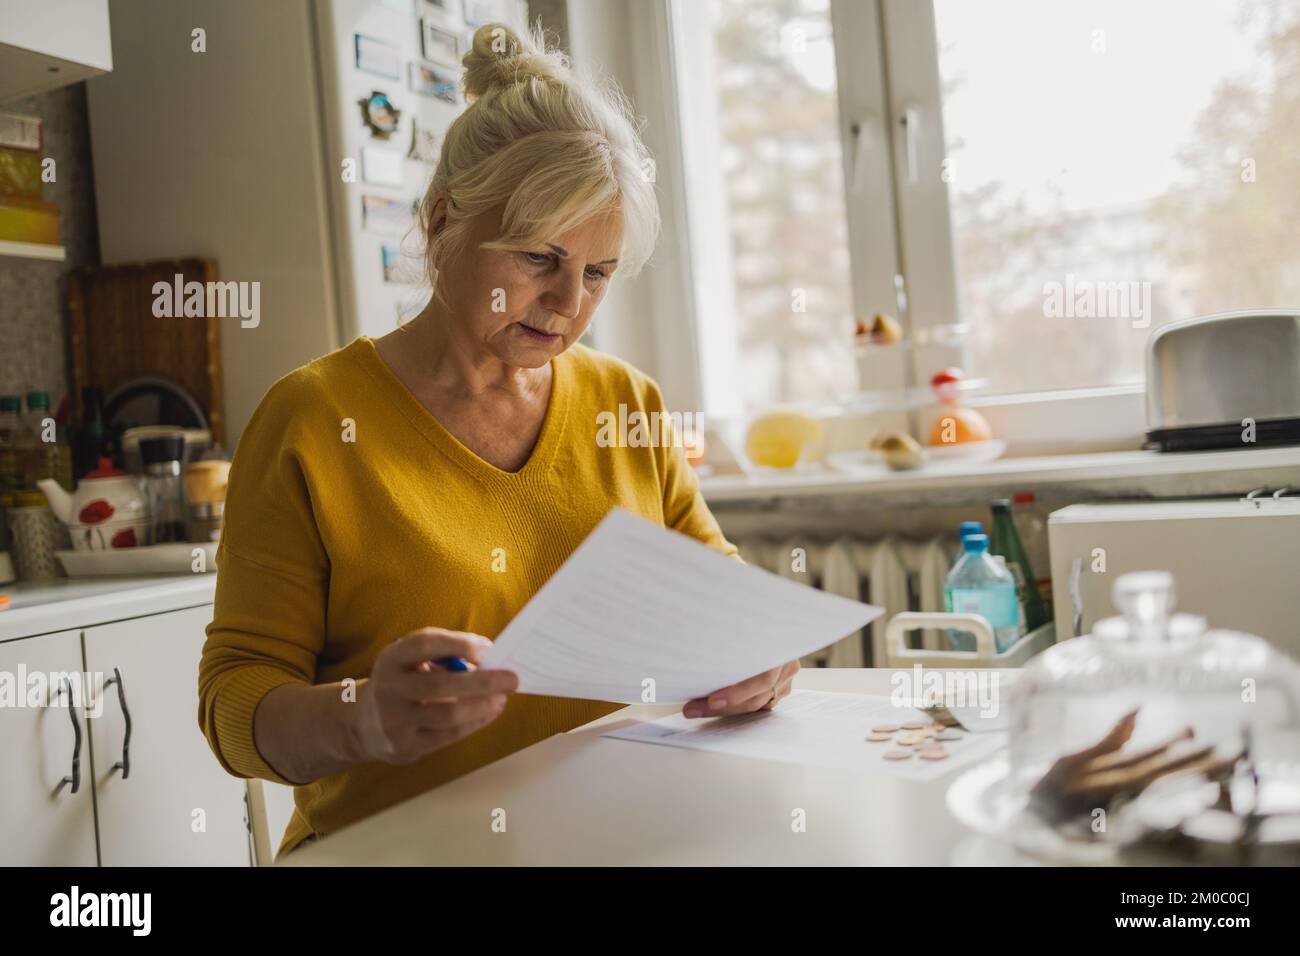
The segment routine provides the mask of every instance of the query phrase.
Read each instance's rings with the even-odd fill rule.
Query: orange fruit
[[[933,425],[930,438],[930,445],[938,446],[991,440],[993,436],[989,423],[980,413],[971,408],[956,407],[944,409]]]

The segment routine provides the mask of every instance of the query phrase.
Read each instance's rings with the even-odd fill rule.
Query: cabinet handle
[[[117,762],[112,766],[111,770],[121,770],[123,779],[128,778],[130,769],[129,746],[132,724],[127,702],[124,681],[119,668],[114,667],[114,676],[105,681],[104,687],[106,688],[116,683],[118,687],[118,695],[125,726],[123,739],[121,760]]]
[[[61,779],[59,790],[66,784],[71,784],[70,793],[78,793],[80,785],[80,753],[82,741],[81,729],[77,719],[75,701],[68,678],[64,677],[61,681],[58,698],[62,699],[66,687],[69,700],[68,709],[74,731],[74,750],[72,758],[71,775]]]

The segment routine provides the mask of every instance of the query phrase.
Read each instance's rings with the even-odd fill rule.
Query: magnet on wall
[[[372,91],[368,97],[361,98],[358,102],[361,109],[363,121],[375,138],[386,140],[396,131],[401,113],[383,91]]]

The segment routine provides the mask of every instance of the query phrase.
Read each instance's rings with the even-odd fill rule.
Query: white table
[[[934,865],[1025,862],[1015,852],[965,830],[945,809],[945,791],[958,771],[926,783],[602,738],[601,734],[628,721],[654,719],[675,712],[679,707],[636,705],[541,742],[288,854],[281,865]],[[891,669],[830,669],[801,671],[796,688],[888,695]],[[792,832],[792,812],[798,807],[806,812],[806,832]],[[505,832],[493,832],[494,811],[505,810]]]

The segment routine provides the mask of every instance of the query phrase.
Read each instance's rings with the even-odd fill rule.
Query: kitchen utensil
[[[192,463],[186,467],[183,478],[188,509],[188,535],[190,541],[214,541],[219,538],[222,519],[230,462],[218,460],[206,460]]]
[[[1208,315],[1161,326],[1148,337],[1146,394],[1148,441],[1161,451],[1240,448],[1300,443],[1300,310],[1244,311]]]
[[[184,456],[182,460],[182,466],[199,460],[211,448],[211,432],[206,429],[191,429],[168,425],[145,425],[127,429],[122,433],[121,440],[124,467],[131,474],[142,474],[144,469],[139,449],[140,441],[147,438],[178,434],[184,437]]]
[[[70,494],[53,480],[43,479],[36,484],[44,494],[54,515],[69,531],[74,549],[80,550],[106,550],[135,547],[144,543],[148,530],[146,505],[136,479],[114,468],[110,459],[101,458],[97,469],[84,476],[74,494]]]
[[[181,474],[181,461],[184,455],[184,438],[180,433],[141,439],[140,452],[144,468],[145,493],[150,523],[149,544],[153,545],[186,541],[186,510]]]

